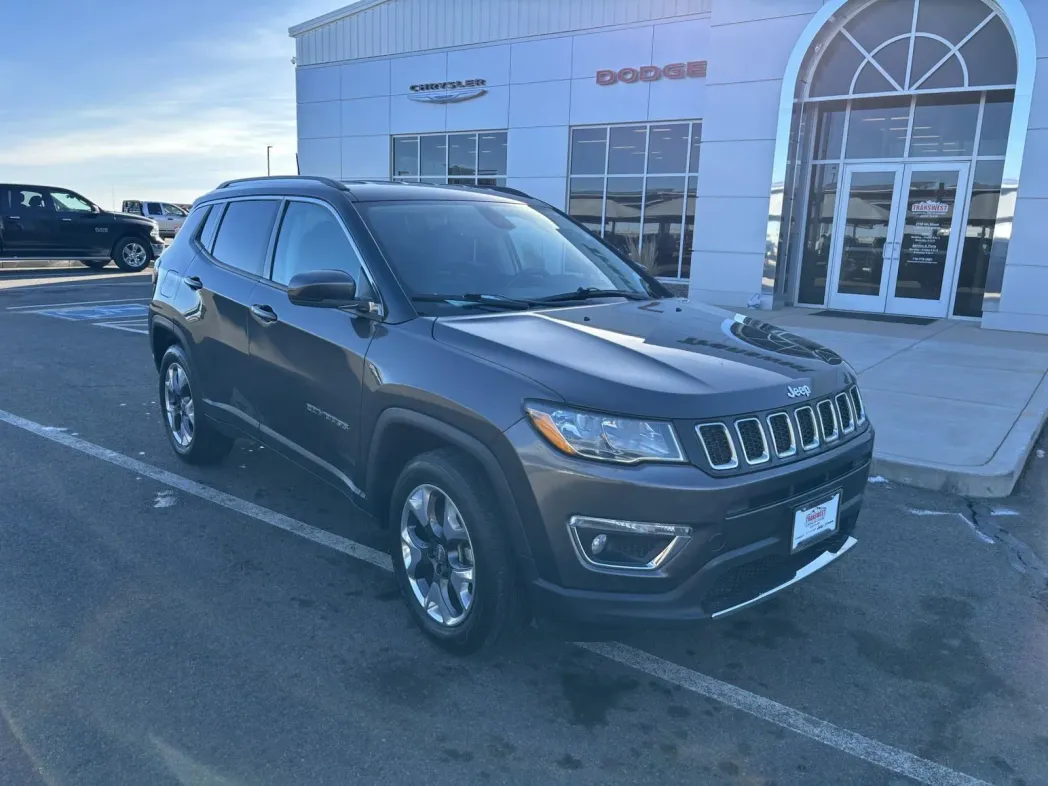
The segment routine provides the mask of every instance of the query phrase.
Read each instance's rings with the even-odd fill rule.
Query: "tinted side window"
[[[214,257],[223,263],[253,275],[261,276],[274,222],[280,202],[276,200],[246,200],[230,202],[220,225],[212,253]]]
[[[340,222],[326,207],[314,203],[300,202],[290,202],[283,218],[275,251],[272,278],[276,283],[287,285],[296,274],[313,270],[339,269],[347,272],[359,282],[361,261]]]
[[[211,206],[205,222],[199,236],[199,241],[202,247],[210,253],[213,246],[218,226],[222,216],[224,207],[224,203],[218,203]]]
[[[161,215],[163,211],[162,210],[160,203],[150,202],[145,203],[147,213],[150,215]]]
[[[175,248],[179,249],[193,238],[204,222],[209,216],[211,209],[209,206],[204,206],[192,211],[186,220],[181,231],[175,237],[171,244],[171,248]]]
[[[14,203],[11,207],[31,210],[53,210],[50,198],[41,191],[37,190],[23,188],[19,189],[14,192]]]

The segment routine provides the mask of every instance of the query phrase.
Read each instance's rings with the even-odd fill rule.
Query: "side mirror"
[[[96,215],[101,213],[101,209],[98,205],[92,204],[91,205],[91,213]]]
[[[288,296],[291,303],[300,306],[323,308],[340,308],[358,306],[356,283],[348,273],[340,270],[319,270],[301,273],[293,277],[288,286]]]

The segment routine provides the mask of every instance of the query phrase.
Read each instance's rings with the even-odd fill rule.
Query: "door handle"
[[[5,217],[9,220],[15,221],[19,221],[21,220],[20,216],[16,216],[13,215]]]
[[[64,222],[72,222],[73,219],[71,218],[62,218],[61,220]]]
[[[251,313],[255,318],[264,324],[270,324],[275,322],[279,319],[277,315],[270,306],[256,304],[251,306]]]
[[[184,279],[185,285],[190,289],[195,291],[203,288],[203,284],[199,277],[195,276],[189,276]]]

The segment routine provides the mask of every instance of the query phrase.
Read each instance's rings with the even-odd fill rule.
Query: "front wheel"
[[[120,269],[126,272],[139,272],[147,267],[150,259],[149,252],[145,241],[136,237],[127,237],[118,242],[114,249],[113,260]]]
[[[395,537],[393,560],[395,576],[415,623],[435,644],[455,654],[464,655],[505,645],[523,629],[525,612],[505,523],[487,478],[459,453],[452,450],[437,450],[417,457],[405,467],[394,488],[390,509],[390,528]]]
[[[167,437],[176,454],[184,461],[191,464],[210,464],[220,462],[232,450],[233,440],[215,430],[199,412],[199,398],[195,392],[188,359],[180,346],[174,345],[168,349],[163,358],[160,369],[160,399]]]

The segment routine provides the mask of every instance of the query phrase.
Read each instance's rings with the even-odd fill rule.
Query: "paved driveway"
[[[572,643],[548,632],[532,631],[511,656],[493,660],[456,660],[432,648],[415,631],[392,583],[381,534],[337,493],[260,446],[246,442],[218,469],[197,470],[180,465],[167,447],[158,414],[156,377],[143,334],[46,312],[146,302],[149,285],[139,277],[84,277],[49,286],[0,288],[0,782],[16,784],[678,783],[685,784],[1048,784],[1048,615],[1043,556],[1024,545],[1044,541],[1048,461],[1035,458],[1019,496],[993,505],[874,481],[852,555],[809,582],[748,613],[710,627],[671,632],[622,634],[614,641]]]

